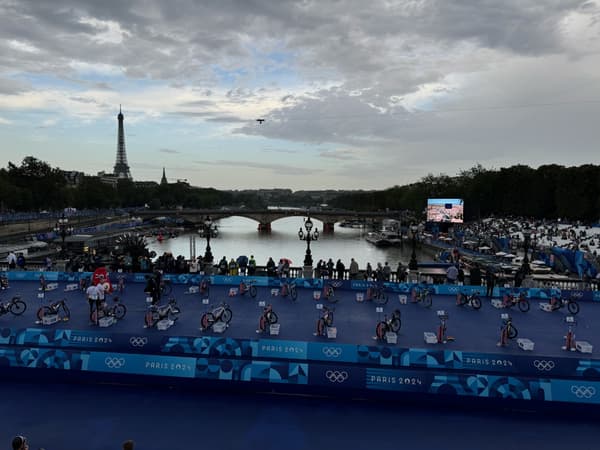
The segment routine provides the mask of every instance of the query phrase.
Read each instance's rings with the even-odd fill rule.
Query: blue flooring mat
[[[579,450],[597,449],[600,436],[596,417],[584,416],[570,417],[566,410],[563,417],[538,413],[475,411],[423,408],[397,404],[267,395],[236,395],[229,393],[180,392],[175,390],[103,385],[22,384],[5,382],[0,387],[1,405],[0,445],[8,449],[13,435],[23,434],[29,437],[31,450],[42,447],[48,450],[98,450],[119,449],[123,439],[136,440],[136,450],[182,450],[198,449],[233,450],[376,449],[381,450],[445,448],[467,450],[496,449],[500,450],[542,448],[546,450],[575,448]]]

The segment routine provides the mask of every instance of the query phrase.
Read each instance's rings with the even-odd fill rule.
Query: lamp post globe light
[[[416,243],[418,230],[418,226],[414,224],[413,223],[410,227],[411,236],[412,240],[412,251],[410,260],[408,266],[410,270],[418,270],[418,264],[416,254]]]
[[[316,227],[313,232],[313,223],[310,218],[310,216],[308,216],[304,223],[305,233],[300,226],[298,233],[299,240],[305,240],[307,244],[306,252],[304,260],[303,275],[304,278],[312,278],[313,270],[313,263],[310,246],[310,242],[314,240],[318,240],[319,234],[318,230]]]
[[[204,231],[205,236],[207,241],[206,249],[204,257],[204,262],[205,266],[204,271],[207,273],[211,273],[212,265],[214,259],[211,250],[210,243],[210,239],[212,231],[212,227],[213,223],[210,216],[206,216],[206,217],[203,223]]]
[[[67,236],[72,235],[74,228],[71,226],[69,226],[69,221],[63,212],[61,216],[57,221],[54,228],[54,232],[61,238],[61,247],[60,254],[61,258],[64,258],[66,254],[65,244],[65,240]]]

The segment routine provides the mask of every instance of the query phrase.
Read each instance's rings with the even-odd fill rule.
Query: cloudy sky
[[[378,189],[413,182],[430,173],[453,175],[476,164],[493,169],[521,163],[536,167],[550,162],[565,165],[598,164],[600,93],[600,1],[560,0],[302,0],[298,1],[274,0],[131,0],[0,0],[0,139],[3,167],[31,155],[56,167],[93,174],[112,170],[116,158],[118,104],[124,105],[127,157],[135,180],[159,180],[164,166],[170,180],[186,179],[193,185],[221,188]]]

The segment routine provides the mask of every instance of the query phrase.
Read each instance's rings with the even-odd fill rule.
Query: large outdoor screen
[[[449,198],[437,198],[435,199],[428,199],[427,204],[427,221],[433,222],[452,223],[463,223],[464,213],[463,199]]]

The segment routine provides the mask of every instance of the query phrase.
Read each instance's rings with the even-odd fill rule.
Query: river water
[[[276,262],[283,257],[291,259],[293,266],[302,266],[306,250],[306,242],[298,239],[298,229],[303,226],[303,217],[291,217],[278,220],[272,223],[272,231],[268,233],[258,233],[256,221],[240,217],[231,217],[216,221],[219,231],[219,237],[210,239],[211,249],[216,262],[223,257],[236,259],[240,255],[254,255],[257,265],[266,265],[268,258],[272,257]],[[351,257],[357,261],[362,270],[369,261],[374,268],[378,262],[384,263],[387,261],[394,271],[400,260],[406,266],[409,262],[412,249],[410,243],[400,247],[378,248],[364,239],[366,231],[362,229],[341,227],[336,224],[334,233],[321,233],[323,225],[319,220],[313,220],[314,224],[320,231],[319,240],[310,242],[314,265],[321,259],[327,260],[331,257],[335,264],[339,257],[348,269]],[[195,237],[196,247],[196,256],[205,254],[206,240],[195,233],[185,233],[176,238],[166,239],[161,243],[152,238],[148,238],[148,247],[159,255],[165,252],[190,258],[190,237]],[[434,258],[432,252],[417,250],[418,261],[430,261]]]

